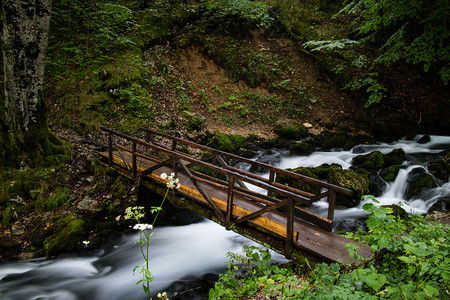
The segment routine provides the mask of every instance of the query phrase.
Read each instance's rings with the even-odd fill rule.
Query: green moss
[[[343,167],[338,164],[330,164],[332,165],[327,164],[323,164],[317,167],[313,167],[307,168],[312,172],[319,178],[323,180],[327,180],[328,178],[328,176],[333,170],[338,169],[343,169],[341,168]]]
[[[4,212],[3,213],[2,220],[2,224],[4,225],[8,225],[12,223],[13,219],[13,215],[15,211],[15,205],[8,204],[8,205]]]
[[[290,150],[292,154],[303,155],[308,155],[314,152],[315,148],[314,146],[308,143],[295,143],[295,144],[291,146]]]
[[[81,249],[82,241],[85,235],[85,224],[84,220],[70,216],[69,216],[57,222],[55,233],[45,239],[43,243],[45,250],[45,254],[47,258],[63,253]]]
[[[397,176],[400,169],[404,168],[404,166],[398,165],[392,165],[385,169],[386,171],[380,173],[380,174],[384,180],[389,181],[395,181],[395,179]]]
[[[315,194],[319,194],[321,190],[321,186],[309,184],[301,180],[297,180],[279,173],[276,178],[276,182],[305,191],[311,193]],[[313,178],[318,179],[318,177],[308,168],[302,167],[298,167],[300,168],[291,169],[287,169],[287,170]]]
[[[352,190],[353,194],[351,198],[346,197],[339,194],[338,193],[337,202],[338,205],[343,205],[348,207],[352,207],[358,205],[362,195],[366,194],[369,190],[369,180],[366,174],[358,174],[351,170],[343,169],[335,169],[328,175],[328,181],[333,184]]]
[[[381,168],[384,164],[384,158],[383,154],[379,151],[375,151],[365,155],[359,155],[353,158],[352,163],[354,165],[359,168],[362,168],[368,170],[376,170]]]
[[[219,132],[210,141],[210,143],[212,147],[222,151],[234,153],[246,143],[246,138],[240,135],[235,135],[231,134],[231,135],[224,134]]]
[[[401,165],[406,159],[406,155],[405,151],[401,148],[400,148],[392,150],[390,153],[389,153],[383,156],[384,161],[383,166],[384,167],[395,165]]]

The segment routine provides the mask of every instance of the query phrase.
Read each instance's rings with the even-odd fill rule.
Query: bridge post
[[[287,203],[288,203],[287,221],[286,228],[286,243],[285,256],[286,258],[290,258],[291,254],[290,253],[293,241],[293,233],[294,213],[294,202],[292,198],[289,198]]]
[[[137,169],[136,152],[136,143],[134,140],[132,143],[132,175],[134,179],[136,179]]]
[[[336,191],[332,189],[330,189],[329,192],[328,201],[329,203],[328,214],[327,218],[332,221],[333,221],[334,217],[334,213],[336,200]]]
[[[233,196],[234,180],[234,176],[230,176],[229,181],[227,193],[227,209],[226,214],[227,212],[226,221],[226,228],[227,230],[230,229],[232,213],[233,209]]]
[[[109,167],[112,167],[113,159],[112,141],[112,137],[110,132],[109,131],[108,138],[108,163]]]
[[[274,182],[275,178],[275,172],[272,170],[270,170],[269,177],[269,183],[272,184]],[[268,197],[269,196],[273,196],[273,191],[272,193],[269,189],[267,192]]]

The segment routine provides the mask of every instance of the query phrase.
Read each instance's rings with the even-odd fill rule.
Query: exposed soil
[[[193,92],[190,96],[196,100],[191,103],[192,111],[206,118],[206,130],[211,132],[218,131],[223,133],[247,135],[252,134],[267,138],[275,137],[272,131],[273,122],[257,118],[245,119],[239,118],[236,111],[219,109],[233,95],[241,95],[243,92],[257,94],[262,98],[273,96],[284,97],[287,96],[266,86],[251,87],[242,80],[237,81],[231,80],[220,63],[207,56],[204,49],[200,46],[193,44],[185,48],[173,49],[168,46],[155,46],[144,52],[144,58],[152,64],[157,64],[158,60],[166,63],[168,69],[175,78],[191,85],[198,92]],[[356,116],[358,105],[349,96],[339,89],[332,80],[318,71],[312,58],[307,54],[303,53],[295,42],[286,38],[271,38],[259,34],[255,34],[250,38],[243,40],[247,48],[274,53],[287,60],[297,76],[289,83],[293,86],[300,85],[304,87],[305,100],[300,108],[303,113],[301,117],[291,115],[285,110],[280,111],[278,118],[293,118],[302,123],[306,122],[312,124],[311,133],[319,133],[325,126],[337,129],[346,128],[356,132],[357,120]],[[178,96],[174,94],[160,91],[155,95],[161,100],[160,108],[167,111],[159,120],[163,125],[169,117],[179,114],[177,110]],[[223,114],[230,115],[231,124],[224,122]],[[208,100],[208,104],[203,103],[201,97]],[[267,111],[267,115],[273,115],[274,111]]]

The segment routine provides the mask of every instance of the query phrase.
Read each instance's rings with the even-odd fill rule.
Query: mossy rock
[[[306,156],[314,152],[315,151],[315,147],[312,144],[303,142],[298,142],[300,143],[296,143],[290,147],[290,150],[291,154],[301,155],[305,155]]]
[[[411,171],[407,180],[407,186],[405,192],[405,198],[408,200],[420,194],[424,190],[437,187],[437,185],[433,176],[425,171],[423,168],[417,167],[419,168],[415,168]]]
[[[382,177],[385,181],[389,181],[391,182],[395,181],[400,169],[404,169],[405,167],[406,166],[398,165],[392,165],[388,167],[381,170],[380,173],[381,179]]]
[[[383,161],[384,159],[383,167],[386,167],[394,165],[401,165],[406,159],[406,155],[405,151],[401,148],[398,148],[391,151],[391,152],[385,155],[383,155]]]
[[[340,186],[349,189],[353,191],[352,197],[347,197],[339,194],[337,195],[336,204],[341,205],[348,207],[353,207],[358,205],[360,201],[362,195],[366,194],[369,190],[369,180],[366,174],[358,174],[351,170],[343,169],[335,169],[330,173],[328,177],[328,181],[332,184]]]
[[[325,149],[342,148],[349,147],[353,147],[354,145],[347,144],[349,141],[349,136],[346,132],[340,131],[332,131],[326,130],[321,133],[321,134],[314,137],[314,140],[316,144],[316,146],[321,147]]]
[[[284,139],[291,140],[300,140],[308,136],[308,130],[305,126],[298,122],[294,120],[284,119],[282,119],[277,121],[274,125],[274,132],[280,137]]]
[[[370,171],[370,172],[364,169],[359,169],[357,173],[361,174],[365,174],[368,177],[369,181],[369,194],[373,195],[374,196],[381,196],[387,184],[385,180],[381,178],[378,172],[374,170]]]
[[[450,196],[445,196],[441,198],[440,198],[430,207],[429,212],[437,211],[448,212],[450,209]]]
[[[352,163],[352,164],[358,168],[362,168],[368,170],[368,171],[373,170],[377,170],[383,167],[384,163],[384,158],[383,154],[379,151],[375,151],[368,154],[363,155],[359,155],[353,158]]]
[[[203,129],[205,125],[205,117],[197,115],[188,111],[184,111],[183,113],[184,119],[183,125],[189,130],[194,131],[199,131]]]
[[[210,139],[209,143],[213,148],[227,152],[234,153],[236,153],[238,149],[243,148],[246,143],[246,138],[240,135],[236,135],[232,134],[229,135],[218,132],[215,135],[212,139]]]
[[[309,167],[308,169],[313,173],[320,179],[323,180],[327,180],[329,175],[333,170],[338,169],[342,169],[342,166],[338,164],[326,164],[326,163],[316,167]]]
[[[276,182],[279,183],[308,192],[314,194],[319,194],[321,190],[321,186],[309,184],[301,180],[296,180],[292,178],[282,174],[277,174],[276,178]],[[315,174],[311,172],[308,168],[304,167],[297,167],[299,168],[291,169],[287,169],[287,170],[295,173],[304,175],[315,179],[319,179]]]
[[[438,160],[429,162],[427,166],[428,171],[436,178],[444,182],[448,182],[449,181],[450,173],[450,149],[446,150],[439,154],[442,155],[442,158]]]
[[[55,223],[56,228],[55,233],[45,239],[43,243],[46,257],[48,258],[62,253],[69,252],[81,249],[82,241],[85,235],[85,221],[81,219],[69,216]]]

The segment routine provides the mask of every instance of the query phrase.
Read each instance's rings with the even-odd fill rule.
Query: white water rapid
[[[139,236],[137,232],[114,241],[112,245],[106,245],[105,249],[89,255],[62,257],[46,261],[42,259],[0,264],[0,300],[92,300],[145,299],[142,287],[134,285],[140,278],[137,273],[134,277],[131,270],[137,265],[142,265],[139,247],[135,242]],[[151,285],[152,292],[179,292],[196,287],[199,281],[205,280],[205,274],[216,274],[225,272],[227,259],[226,252],[241,252],[243,244],[254,245],[251,241],[223,228],[216,224],[206,220],[200,223],[183,226],[175,226],[155,228],[150,250],[150,269],[155,278]],[[312,167],[327,163],[337,163],[346,168],[350,168],[353,157],[377,150],[385,154],[397,148],[403,148],[407,155],[405,169],[401,169],[395,181],[387,184],[382,196],[376,198],[382,204],[397,204],[401,202],[408,202],[403,206],[408,212],[425,213],[437,199],[450,196],[450,183],[440,183],[437,188],[432,189],[409,201],[403,198],[408,172],[416,167],[426,168],[426,162],[434,155],[450,147],[450,137],[438,136],[431,136],[431,141],[425,144],[416,143],[419,137],[411,141],[403,140],[390,144],[384,143],[357,146],[350,151],[316,152],[308,156],[290,156],[287,151],[276,151],[277,162],[273,165],[282,168],[294,168],[299,166]],[[357,208],[339,208],[335,214],[337,220],[344,220],[363,216],[362,205],[371,200],[364,200]],[[313,205],[316,211],[324,213],[327,207],[326,202],[318,202]],[[207,291],[196,295],[178,299],[207,299]],[[281,256],[273,253],[275,260],[284,260]]]

